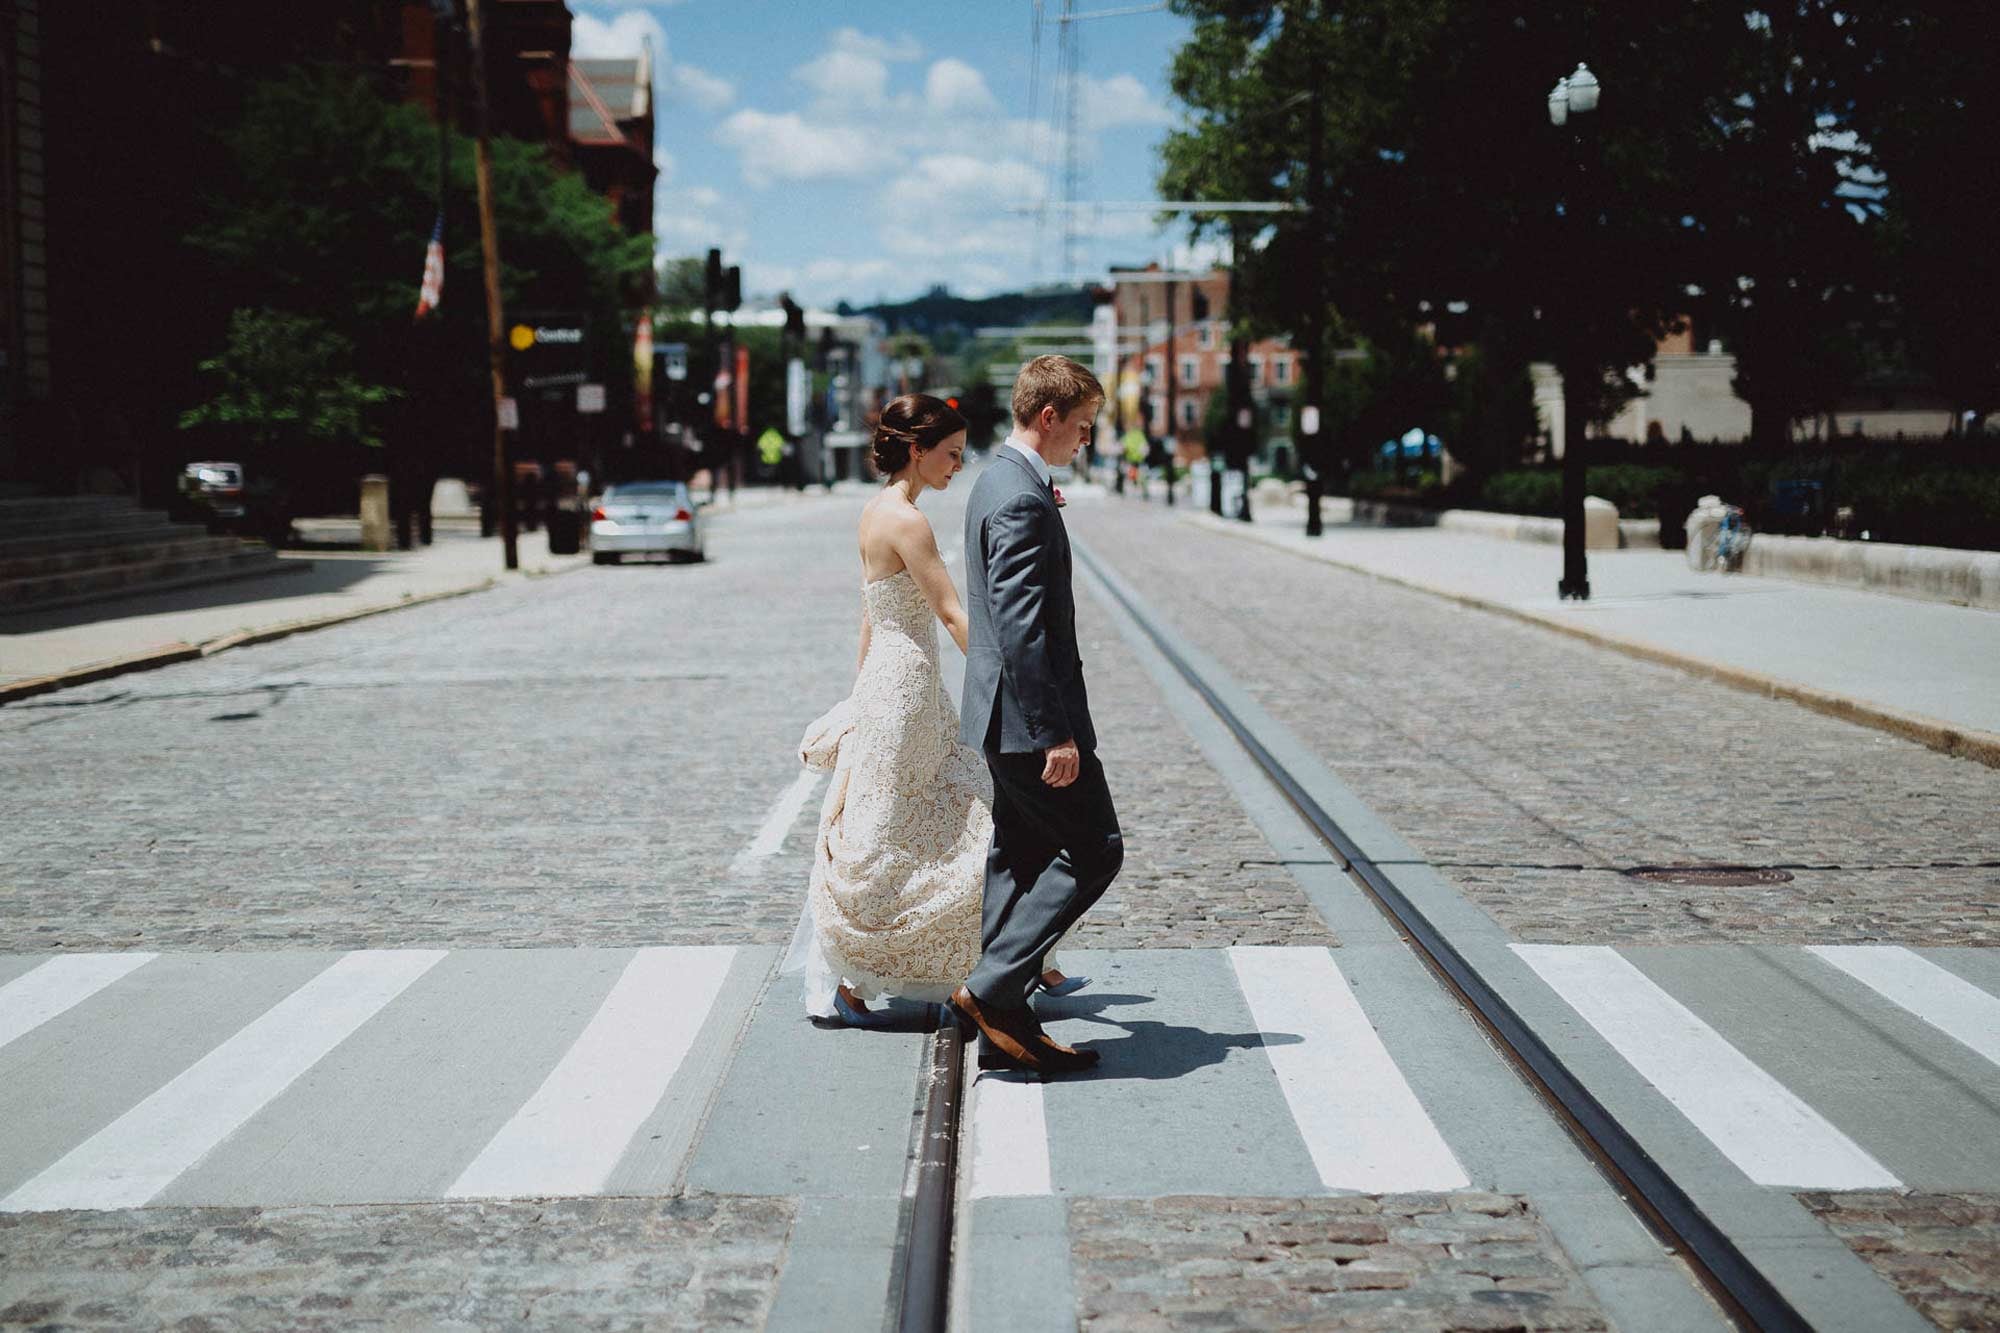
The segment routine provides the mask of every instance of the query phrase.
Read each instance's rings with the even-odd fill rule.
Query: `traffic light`
[[[731,311],[737,310],[741,304],[741,284],[740,267],[732,265],[728,267],[724,276],[720,309]]]
[[[781,304],[785,314],[785,323],[784,328],[786,336],[795,338],[803,342],[807,333],[803,309],[786,293],[781,296]]]
[[[723,286],[724,276],[720,249],[712,248],[707,251],[704,281],[705,306],[710,309],[721,308],[720,303]]]

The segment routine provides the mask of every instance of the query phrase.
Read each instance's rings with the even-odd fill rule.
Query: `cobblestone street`
[[[1523,940],[1621,943],[1747,940],[2000,945],[2000,772],[1807,711],[1619,656],[1522,624],[1244,542],[1197,536],[1160,506],[1113,502],[1085,531],[1087,541],[1238,679],[1455,883]],[[1793,880],[1773,887],[1694,889],[1634,882],[1621,870],[1683,863],[1789,867]]]
[[[851,685],[858,623],[857,494],[842,490],[716,518],[705,565],[589,568],[24,701],[0,711],[0,996],[26,988],[27,1018],[0,1007],[0,1114],[18,1140],[0,1159],[0,1326],[876,1328],[895,1268],[913,1118],[923,1102],[922,1031],[828,1033],[806,1023],[781,956],[799,918],[823,780],[800,772],[797,737]],[[1094,715],[1128,848],[1122,874],[1064,947],[1092,988],[1044,1006],[1052,1033],[1103,1055],[1094,1077],[1044,1084],[969,1077],[965,1282],[1011,1291],[1016,1270],[1062,1274],[1021,1328],[1583,1329],[1717,1326],[1714,1311],[1357,891],[1095,579],[1078,581],[1078,623]],[[2000,928],[1995,771],[1194,528],[1155,507],[1084,493],[1067,511],[1069,530],[1298,736],[1465,895],[1558,976],[1580,946],[1601,945],[1835,1115],[1914,1192],[1800,1188],[1820,1238],[1897,1312],[1896,1290],[1941,1327],[1975,1327],[1996,1285],[1992,1179],[1945,1175],[2000,1108],[2000,1074],[1964,1073],[1963,1052],[1797,945],[1989,945]],[[1848,1008],[1867,1077],[1829,1072],[1745,1015],[1804,1008],[1813,986]],[[1723,891],[1642,883],[1622,871],[1691,860],[1791,866],[1790,882]],[[1957,1080],[1934,1137],[1891,1153],[1892,1120],[1930,1074]],[[1715,963],[1675,949],[1767,945],[1762,970],[1710,995]],[[956,576],[965,478],[925,505]],[[1994,989],[1983,949],[1957,949],[1968,990]],[[337,989],[372,968],[395,974],[363,1002]],[[262,1077],[238,1113],[209,1109]],[[1737,1161],[1717,1129],[1687,1135]]]

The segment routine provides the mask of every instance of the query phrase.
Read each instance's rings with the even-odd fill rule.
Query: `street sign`
[[[498,423],[501,430],[515,430],[519,428],[519,418],[517,402],[513,397],[502,397],[498,403]]]
[[[587,378],[588,344],[582,314],[524,313],[509,330],[511,382],[523,390],[583,384]]]
[[[1313,405],[1307,405],[1301,410],[1300,423],[1301,433],[1307,436],[1313,436],[1319,434],[1320,422],[1320,409]]]
[[[688,378],[688,345],[684,343],[666,343],[659,346],[658,351],[664,375],[670,380],[683,381]]]
[[[601,413],[605,411],[605,386],[600,383],[583,383],[576,386],[576,410],[580,413]]]

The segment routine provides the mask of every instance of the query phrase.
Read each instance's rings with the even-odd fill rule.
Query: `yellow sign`
[[[524,351],[533,346],[536,340],[535,330],[530,326],[523,324],[517,324],[510,330],[509,339],[513,348],[518,351]]]

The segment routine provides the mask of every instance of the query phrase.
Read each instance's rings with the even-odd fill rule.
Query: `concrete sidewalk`
[[[1555,593],[1562,566],[1561,548],[1422,528],[1389,528],[1328,522],[1320,539],[1304,537],[1304,507],[1262,509],[1252,524],[1216,519],[1203,509],[1182,510],[1189,522],[1556,629],[1626,652],[1906,735],[1938,748],[2000,766],[2000,612],[1916,601],[1889,595],[1763,578],[1695,572],[1677,551],[1634,549],[1589,553],[1590,602],[1564,604]]]
[[[494,586],[501,581],[557,573],[589,562],[589,556],[550,556],[545,530],[519,535],[519,572],[505,572],[499,539],[480,539],[475,531],[438,524],[432,547],[376,553],[360,551],[358,520],[310,520],[299,523],[301,537],[317,549],[283,550],[280,560],[310,564],[307,570],[124,597],[0,618],[0,701],[208,654],[230,647]]]
[[[559,574],[590,563],[590,555],[549,555],[548,529],[518,534],[519,569],[511,573],[502,567],[499,537],[481,538],[474,523],[440,518],[431,545],[408,551],[362,551],[359,519],[301,519],[296,527],[304,549],[281,551],[279,559],[310,564],[310,569],[117,598],[0,618],[0,703],[134,671],[141,671],[371,615],[492,588],[503,582]],[[705,518],[822,496],[820,489],[802,493],[758,486],[703,506]]]

